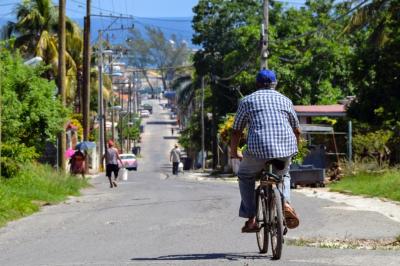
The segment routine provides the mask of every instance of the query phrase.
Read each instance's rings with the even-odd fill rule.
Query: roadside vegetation
[[[368,171],[364,170],[351,174],[347,175],[338,182],[332,183],[329,185],[330,191],[349,193],[357,195],[363,195],[367,196],[384,198],[394,200],[400,202],[400,169],[384,169],[379,171]]]
[[[336,239],[306,239],[302,238],[294,239],[287,239],[287,245],[298,246],[313,247],[335,249],[347,249],[370,250],[400,250],[400,245],[399,236],[398,238],[385,240],[386,239],[378,240],[373,240],[361,239],[357,240],[347,239],[342,240]]]
[[[51,166],[34,163],[27,163],[17,174],[11,178],[0,178],[0,226],[4,226],[7,222],[29,215],[39,210],[41,206],[54,204],[62,201],[71,195],[78,196],[80,189],[88,186],[87,181],[67,174],[55,171]]]

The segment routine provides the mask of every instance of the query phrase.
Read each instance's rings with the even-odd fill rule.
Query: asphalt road
[[[367,250],[314,248],[291,246],[285,246],[281,261],[271,261],[269,256],[259,255],[254,234],[241,234],[240,229],[244,221],[238,217],[239,192],[236,184],[223,182],[199,182],[188,179],[183,176],[174,177],[168,174],[171,170],[168,153],[177,140],[171,135],[168,112],[161,108],[158,101],[150,101],[154,107],[154,114],[146,120],[138,171],[129,173],[128,181],[120,181],[117,188],[110,189],[106,179],[102,174],[92,180],[93,187],[84,191],[82,197],[74,197],[59,205],[44,207],[41,212],[9,224],[0,230],[0,265],[160,265],[347,265],[400,265],[400,255],[398,251],[371,251]],[[400,225],[384,216],[371,212],[349,210],[343,205],[324,200],[310,198],[294,192],[293,197],[294,204],[302,218],[300,228],[289,232],[288,237],[378,238],[394,236],[400,234]]]

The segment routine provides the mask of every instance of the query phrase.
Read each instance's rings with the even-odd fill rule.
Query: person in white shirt
[[[181,152],[176,143],[174,147],[171,151],[170,154],[170,163],[171,161],[173,165],[172,170],[172,174],[177,175],[178,173],[178,168],[180,161]]]

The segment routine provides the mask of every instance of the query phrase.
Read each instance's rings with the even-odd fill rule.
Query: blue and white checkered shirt
[[[239,105],[235,119],[233,129],[242,131],[249,123],[249,129],[247,143],[248,147],[244,154],[264,159],[281,158],[294,155],[298,151],[296,138],[293,129],[299,127],[299,122],[293,107],[292,101],[288,98],[280,93],[272,89],[260,89],[242,99]]]

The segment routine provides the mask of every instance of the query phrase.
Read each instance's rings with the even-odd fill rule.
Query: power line
[[[195,66],[191,65],[185,65],[183,66],[172,66],[168,67],[154,68],[130,68],[132,69],[127,68],[127,72],[131,72],[146,71],[157,71],[162,70],[177,69],[181,69],[192,68]],[[124,58],[129,58],[129,56],[124,56]]]
[[[2,3],[4,4],[0,4],[0,6],[10,6],[18,4],[19,3]]]
[[[96,6],[92,4],[91,7],[92,8],[98,10],[102,12],[108,12],[110,14],[125,16],[131,16],[128,14],[118,13],[118,14],[113,10],[106,9],[99,7],[100,5],[101,6],[100,0],[98,2],[98,4],[99,6]],[[82,2],[77,0],[69,0],[76,3],[77,3],[81,5],[85,5],[86,4]]]
[[[12,12],[1,14],[0,15],[2,17],[4,17],[12,14],[15,12],[10,11]]]
[[[275,44],[279,44],[285,41],[297,40],[297,39],[311,35],[322,31],[327,29],[327,27],[331,25],[333,23],[339,21],[344,18],[346,17],[358,9],[365,4],[371,0],[365,0],[363,1],[351,9],[347,12],[332,20],[332,21],[325,25],[319,26],[318,29],[301,34],[296,36],[279,39],[280,40],[270,42],[270,43]]]
[[[135,18],[147,20],[161,21],[172,22],[191,22],[192,20],[192,18],[181,18],[183,19],[175,18],[156,18],[146,17],[134,16]]]
[[[148,23],[144,23],[139,21],[135,21],[135,23],[145,26],[153,26],[159,28],[175,31],[180,32],[189,33],[187,34],[192,34],[192,32],[184,30],[177,29],[161,26],[156,25],[154,24]]]
[[[275,2],[283,3],[288,4],[296,5],[301,6],[306,6],[304,2],[287,1],[281,0],[275,0]]]
[[[344,18],[361,7],[363,5],[369,1],[370,0],[364,0],[344,14],[336,18],[325,26],[321,26],[316,30],[312,31],[296,36],[288,38],[282,39],[278,39],[280,40],[273,42],[269,42],[271,43],[278,44],[288,40],[292,40],[297,39],[313,34],[320,32],[333,23],[338,21]],[[221,77],[216,76],[216,81],[220,80],[223,81],[227,81],[232,79],[238,75],[244,70],[247,68],[250,63],[250,61],[254,59],[251,55],[248,60],[236,71],[232,74],[226,77],[221,78]]]
[[[147,17],[135,16],[131,14],[129,14],[127,10],[127,6],[125,3],[125,10],[126,14],[122,13],[119,13],[114,10],[104,9],[105,8],[98,7],[101,5],[99,0],[98,4],[99,6],[91,5],[92,8],[103,12],[107,12],[110,14],[126,16],[132,16],[133,18],[140,19],[151,20],[158,21],[177,22],[191,22],[191,18],[155,18]],[[86,4],[78,0],[69,0],[77,4],[84,5]],[[113,8],[114,9],[114,5]]]

